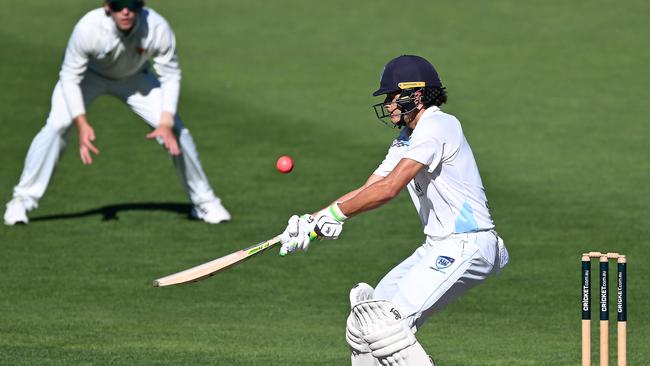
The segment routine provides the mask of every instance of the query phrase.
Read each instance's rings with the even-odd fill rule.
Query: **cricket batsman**
[[[347,320],[346,339],[351,349],[352,366],[419,366],[435,365],[415,337],[416,331],[426,320],[455,299],[503,268],[508,262],[508,253],[490,216],[487,199],[475,160],[458,119],[439,108],[447,101],[447,95],[435,68],[424,58],[412,55],[402,55],[385,64],[376,96],[386,95],[384,101],[374,106],[378,118],[400,128],[398,137],[391,143],[385,158],[362,186],[344,195],[317,213],[291,217],[281,237],[281,255],[307,249],[314,234],[325,239],[335,239],[341,234],[344,222],[352,216],[377,208],[394,198],[406,186],[418,214],[424,233],[423,242],[411,255],[387,273],[374,289],[369,284],[359,283],[350,292],[351,311]]]
[[[193,138],[176,113],[179,96],[181,73],[176,53],[176,40],[171,27],[161,15],[144,5],[143,0],[105,0],[102,7],[89,12],[77,23],[69,40],[60,73],[60,78],[54,89],[51,100],[51,109],[45,125],[31,143],[20,180],[14,188],[12,200],[7,204],[4,219],[5,225],[28,224],[27,212],[36,208],[47,187],[61,153],[65,149],[72,126],[76,126],[79,137],[79,152],[82,163],[86,165],[93,163],[93,154],[100,154],[95,144],[95,133],[87,118],[86,109],[98,96],[111,95],[119,99],[147,123],[152,130],[146,137],[162,144],[171,156],[183,186],[193,205],[192,216],[214,225],[231,219],[230,215],[213,191],[203,170]]]

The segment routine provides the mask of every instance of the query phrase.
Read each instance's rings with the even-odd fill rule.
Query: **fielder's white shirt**
[[[149,66],[149,59],[153,60],[153,67],[159,77],[161,85],[162,110],[176,114],[179,95],[181,74],[176,54],[175,36],[170,26],[163,17],[151,9],[146,7],[137,15],[134,27],[126,37],[117,27],[111,16],[106,14],[103,8],[96,9],[89,12],[77,23],[69,40],[60,74],[60,78],[66,102],[71,116],[75,117],[85,112],[80,84],[86,72],[92,72],[107,79],[116,80],[124,79],[142,71]]]
[[[474,156],[464,135],[459,121],[452,115],[442,112],[438,107],[432,106],[424,112],[415,129],[403,128],[398,138],[393,141],[384,160],[373,174],[387,176],[395,167],[402,158],[408,158],[424,164],[425,168],[421,170],[407,186],[409,192],[420,217],[425,234],[430,238],[441,238],[457,233],[475,232],[493,229],[494,224],[489,213],[487,200]]]

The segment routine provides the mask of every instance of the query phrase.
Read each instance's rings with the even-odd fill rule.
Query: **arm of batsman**
[[[280,250],[280,255],[283,256],[288,253],[300,250],[305,251],[308,249],[310,241],[318,237],[329,239],[337,239],[342,230],[344,220],[348,218],[342,213],[338,206],[338,203],[335,203],[319,212],[314,216],[306,214],[300,217],[294,215],[289,219],[288,224],[281,237],[282,246]]]

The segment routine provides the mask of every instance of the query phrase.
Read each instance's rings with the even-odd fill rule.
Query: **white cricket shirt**
[[[407,188],[420,217],[424,232],[429,238],[443,238],[455,233],[475,232],[493,229],[494,224],[489,213],[487,200],[474,156],[464,135],[459,121],[452,115],[442,112],[438,107],[432,106],[423,113],[415,129],[403,128],[398,138],[393,141],[384,160],[373,174],[387,176],[395,167],[402,158],[407,158],[420,162],[426,166],[408,183]]]
[[[124,79],[142,71],[149,66],[149,59],[153,60],[153,67],[159,77],[161,84],[162,111],[176,113],[180,87],[181,72],[176,54],[175,36],[170,26],[163,17],[151,9],[144,7],[138,15],[134,27],[128,35],[123,35],[116,25],[111,16],[106,14],[103,8],[92,10],[82,17],[76,25],[69,40],[60,74],[60,79],[70,115],[75,117],[85,112],[80,84],[86,72],[92,72],[107,79],[116,80]]]

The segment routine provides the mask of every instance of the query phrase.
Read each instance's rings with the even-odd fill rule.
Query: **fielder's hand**
[[[92,157],[91,152],[97,155],[99,154],[99,150],[95,147],[93,143],[95,139],[95,134],[94,129],[84,120],[77,123],[79,137],[80,153],[80,157],[84,165],[90,165],[93,161]]]
[[[165,125],[161,125],[155,129],[150,133],[145,136],[149,139],[157,139],[166,149],[170,154],[175,156],[180,154],[180,149],[175,135],[174,135],[172,127]]]

